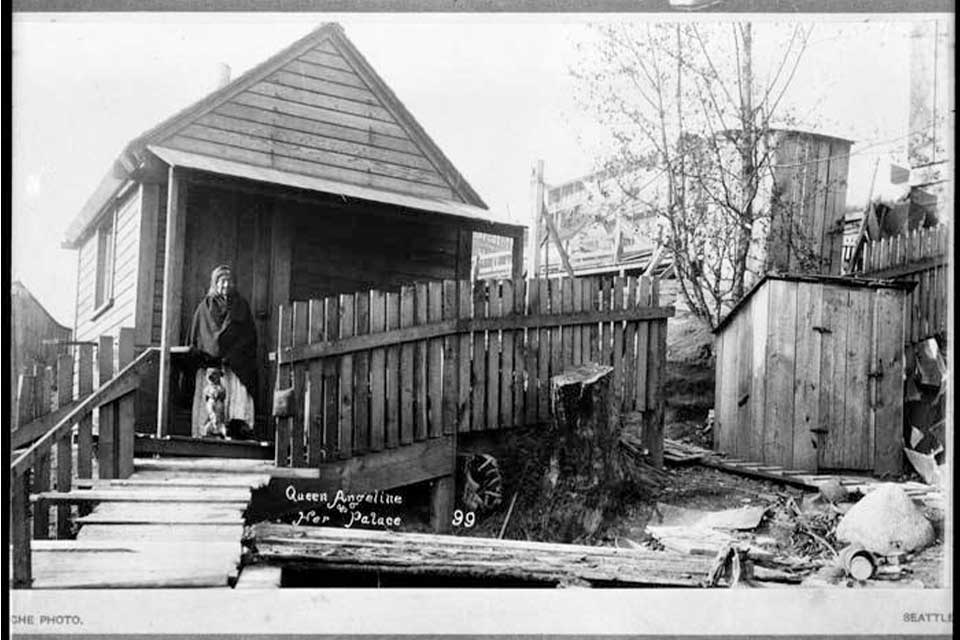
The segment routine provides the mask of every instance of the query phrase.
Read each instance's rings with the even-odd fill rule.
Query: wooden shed
[[[193,311],[208,287],[210,270],[219,263],[233,264],[239,292],[249,300],[258,328],[261,373],[258,397],[258,423],[264,425],[275,367],[267,358],[277,345],[277,311],[280,304],[373,288],[392,290],[416,281],[469,278],[474,231],[512,238],[514,275],[521,273],[524,227],[496,217],[337,25],[328,23],[128,144],[66,233],[65,246],[78,251],[76,340],[94,340],[103,335],[117,335],[122,327],[134,328],[138,347],[161,346],[160,413],[153,412],[162,428],[170,369],[169,348],[183,344]],[[154,429],[148,398],[142,398],[140,413],[147,430]],[[189,431],[189,425],[174,425],[171,433]]]
[[[715,448],[738,458],[805,471],[846,470],[883,474],[901,471],[903,437],[904,321],[906,294],[912,285],[887,281],[821,276],[769,275],[762,278],[716,328]]]

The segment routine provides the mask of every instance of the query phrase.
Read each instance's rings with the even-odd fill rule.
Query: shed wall
[[[768,464],[804,470],[846,470],[896,472],[900,470],[903,421],[903,326],[905,294],[901,290],[782,280],[767,280],[717,336],[716,410],[717,428],[715,447],[734,456]]]

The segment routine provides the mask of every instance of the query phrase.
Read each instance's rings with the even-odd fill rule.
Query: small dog
[[[226,391],[221,382],[222,372],[218,369],[210,369],[207,374],[207,383],[204,388],[203,395],[207,413],[207,417],[203,430],[204,436],[214,436],[224,438],[228,438],[225,416],[225,407]]]

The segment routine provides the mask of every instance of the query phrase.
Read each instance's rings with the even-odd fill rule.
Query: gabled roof
[[[370,198],[395,203],[397,195],[414,199],[417,208],[449,214],[450,206],[491,222],[507,222],[493,217],[482,200],[346,36],[338,23],[323,25],[218,90],[140,135],[128,144],[66,233],[65,246],[75,248],[90,226],[140,169],[154,158],[152,148],[179,151],[181,157],[205,157],[293,176],[296,181],[306,176],[349,196],[359,187]]]

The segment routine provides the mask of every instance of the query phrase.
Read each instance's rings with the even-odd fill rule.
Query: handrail
[[[283,348],[279,352],[279,364],[288,364],[306,360],[343,354],[402,343],[482,331],[513,330],[528,328],[542,329],[548,327],[583,325],[605,322],[616,322],[636,320],[665,320],[675,314],[674,306],[659,307],[641,307],[611,311],[592,311],[529,315],[511,315],[500,317],[456,319],[321,342]],[[276,362],[277,352],[270,352],[269,357]]]
[[[14,474],[21,474],[28,470],[42,456],[45,449],[50,447],[81,417],[96,407],[114,400],[136,390],[140,383],[139,374],[149,360],[158,354],[159,350],[155,348],[148,348],[115,376],[88,396],[52,427],[12,463],[11,470]]]

